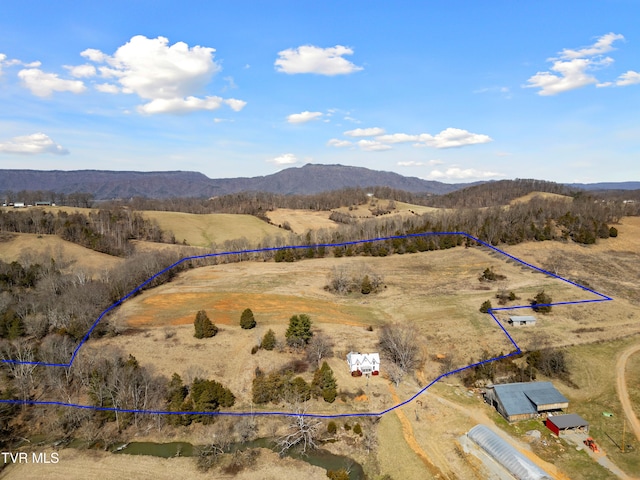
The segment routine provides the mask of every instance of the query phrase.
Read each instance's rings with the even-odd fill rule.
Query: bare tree
[[[303,454],[308,450],[317,448],[316,440],[322,428],[322,421],[305,415],[307,409],[298,406],[296,415],[289,417],[289,422],[287,426],[287,433],[277,440],[277,444],[280,449],[280,455],[282,456],[291,448],[295,446],[299,446]]]
[[[307,353],[308,359],[313,365],[317,367],[322,359],[333,356],[333,343],[329,337],[321,332],[314,335],[307,346]]]
[[[409,373],[415,369],[419,362],[419,352],[420,354],[419,342],[415,330],[406,325],[392,324],[394,325],[385,325],[380,331],[380,338],[379,345],[382,352],[387,359],[397,366],[404,372]]]

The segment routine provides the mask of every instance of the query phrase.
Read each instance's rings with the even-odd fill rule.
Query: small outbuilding
[[[378,375],[380,366],[380,358],[378,353],[361,354],[357,352],[350,352],[347,356],[347,361],[352,376],[371,375]]]
[[[536,318],[533,316],[518,316],[512,315],[514,316],[509,316],[508,323],[515,326],[536,326]]]
[[[588,433],[589,429],[589,423],[578,414],[566,414],[562,415],[554,415],[548,417],[545,423],[548,429],[552,431],[555,435],[559,436],[564,432],[575,432]]]

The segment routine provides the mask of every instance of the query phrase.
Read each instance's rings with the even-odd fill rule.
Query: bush
[[[487,300],[484,302],[483,302],[479,310],[482,313],[488,313],[488,312],[492,307],[491,301]]]
[[[256,323],[252,310],[248,308],[242,312],[240,322],[240,326],[244,329],[251,329],[255,327]]]
[[[254,345],[251,350],[251,354],[253,355],[256,354],[260,347],[256,345]]]
[[[353,432],[356,434],[360,436],[363,434],[361,425],[358,423],[357,422],[353,428]]]
[[[618,236],[618,230],[614,227],[613,226],[609,228],[609,236],[614,238]]]
[[[343,467],[342,469],[336,470],[328,470],[327,473],[327,477],[332,480],[349,480],[349,474]]]
[[[545,314],[550,312],[552,307],[548,304],[552,304],[552,298],[542,290],[538,293],[530,303],[534,311]]]
[[[335,422],[334,421],[330,421],[327,426],[327,432],[330,434],[335,434],[337,431],[337,426]]]

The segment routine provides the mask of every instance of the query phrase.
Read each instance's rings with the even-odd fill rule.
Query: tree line
[[[0,209],[0,233],[27,233],[41,235],[57,235],[63,239],[99,252],[121,257],[130,255],[133,251],[131,240],[144,240],[158,242],[176,243],[173,234],[161,230],[156,221],[145,218],[142,214],[125,208],[111,209],[103,209],[87,213],[58,211],[57,214],[40,208],[35,208],[26,210],[8,210]]]

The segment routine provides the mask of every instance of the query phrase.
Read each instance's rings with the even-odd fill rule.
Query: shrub
[[[361,425],[358,423],[357,423],[354,425],[353,432],[356,434],[360,436],[363,434]]]
[[[336,470],[328,470],[327,473],[327,477],[332,480],[349,480],[349,474],[343,467],[342,469]]]
[[[330,434],[335,434],[337,431],[337,426],[335,422],[334,421],[330,421],[327,426],[327,432]]]
[[[552,298],[542,290],[534,297],[535,298],[529,302],[534,310],[534,311],[545,314],[550,312],[552,307],[548,304],[552,303]]]
[[[254,345],[251,350],[251,354],[253,355],[256,354],[259,349],[259,346],[255,345]]]
[[[256,323],[252,310],[248,308],[242,312],[240,322],[240,326],[244,329],[251,329],[255,327]]]
[[[488,313],[488,312],[492,307],[491,301],[487,300],[484,302],[483,302],[479,310],[482,313]]]
[[[614,227],[613,226],[609,228],[609,236],[614,238],[618,236],[618,230]]]

